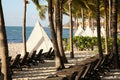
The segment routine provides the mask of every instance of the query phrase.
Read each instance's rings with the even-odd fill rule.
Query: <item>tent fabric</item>
[[[89,26],[87,26],[84,32],[85,33],[80,34],[83,36],[87,36],[92,37],[94,36],[93,33],[93,32]]]
[[[38,21],[35,26],[28,39],[26,45],[27,43],[27,52],[32,53],[35,49],[37,52],[37,53],[41,50],[39,49],[43,49],[43,52],[45,52],[49,51],[50,48],[53,47],[52,43],[48,36],[43,28]]]
[[[101,26],[101,36],[104,37],[105,37],[105,30],[103,26]],[[97,37],[97,28],[95,28],[94,33],[94,37]]]
[[[95,30],[93,32],[89,26],[88,25],[84,31],[83,28],[79,26],[74,35],[75,36],[86,36],[93,37],[97,37],[97,28],[93,29]],[[104,37],[105,37],[105,30],[103,26],[101,26],[101,36]]]
[[[101,36],[105,37],[105,30],[103,26],[101,28]]]
[[[80,36],[84,31],[82,27],[80,26],[79,26],[74,35],[75,36]]]
[[[97,28],[95,28],[93,33],[94,37],[97,37]]]

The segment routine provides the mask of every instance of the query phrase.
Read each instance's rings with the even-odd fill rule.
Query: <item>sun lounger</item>
[[[44,63],[44,60],[42,55],[43,49],[41,49],[38,54],[37,53],[34,59],[37,64],[37,62]]]
[[[98,73],[100,77],[101,74],[101,76],[105,75],[106,72],[109,72],[109,70],[107,66],[104,66],[107,64],[107,60],[106,57],[104,57],[100,59],[99,60],[97,64],[94,68],[94,71],[93,71],[95,74]]]
[[[20,62],[19,62],[22,69],[22,66],[26,66],[27,64],[27,60],[29,53],[30,52],[26,52],[26,54],[22,57],[24,58],[21,58]]]
[[[36,51],[37,50],[33,51],[34,52],[30,54],[27,59],[27,65],[29,66],[31,64],[35,64],[35,63],[34,59],[36,54]]]
[[[84,66],[79,72],[78,70],[78,75],[76,75],[75,80],[80,80],[81,78],[81,77],[85,71],[87,67],[88,66]]]
[[[43,53],[43,57],[46,59],[49,59],[52,49],[52,47],[51,47],[48,52]]]
[[[78,74],[78,71],[74,71],[76,72],[72,72],[74,73],[70,76],[70,80],[75,80],[75,78]]]
[[[95,66],[98,62],[98,59],[96,59],[96,60],[88,64],[86,69],[82,75],[80,80],[89,80],[96,79],[97,80],[96,77],[96,74],[94,78],[94,76],[92,76],[91,72],[93,71]],[[98,78],[98,80],[99,80],[99,79]]]
[[[13,75],[13,69],[19,69],[20,67],[19,63],[21,54],[17,54],[19,55],[16,55],[15,60],[14,58],[11,62],[10,60],[10,66],[11,72]]]
[[[53,49],[52,52],[50,54],[49,59],[54,59],[55,58],[55,54]]]

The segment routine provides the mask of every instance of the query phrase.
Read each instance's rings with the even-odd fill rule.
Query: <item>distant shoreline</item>
[[[65,29],[69,29],[71,27],[62,27]],[[73,27],[73,29],[76,29],[76,27]]]

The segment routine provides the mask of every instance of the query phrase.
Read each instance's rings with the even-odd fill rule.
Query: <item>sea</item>
[[[21,43],[22,41],[22,27],[20,26],[6,26],[7,39],[8,43]],[[26,39],[28,39],[34,27],[30,26],[27,26],[26,29]],[[63,34],[62,37],[65,38],[69,38],[69,29],[68,28],[64,28],[63,30]],[[50,28],[48,27],[43,27],[43,28],[47,34],[50,39],[51,39],[51,35]],[[37,36],[37,35],[36,34],[36,36]]]

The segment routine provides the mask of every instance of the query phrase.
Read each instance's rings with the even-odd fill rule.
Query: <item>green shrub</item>
[[[73,45],[74,49],[81,50],[94,50],[94,46],[95,48],[99,45],[98,44],[97,40],[98,42],[97,37],[88,37],[78,36],[74,36],[73,39]],[[70,44],[69,39],[63,39],[64,43],[65,41],[65,46],[66,46],[65,50],[70,50]],[[108,50],[111,51],[112,49],[112,38],[108,38]],[[105,50],[105,40],[102,36],[101,40],[102,42],[102,48],[104,52]],[[119,48],[120,46],[120,38],[119,36],[117,40],[118,46]]]

